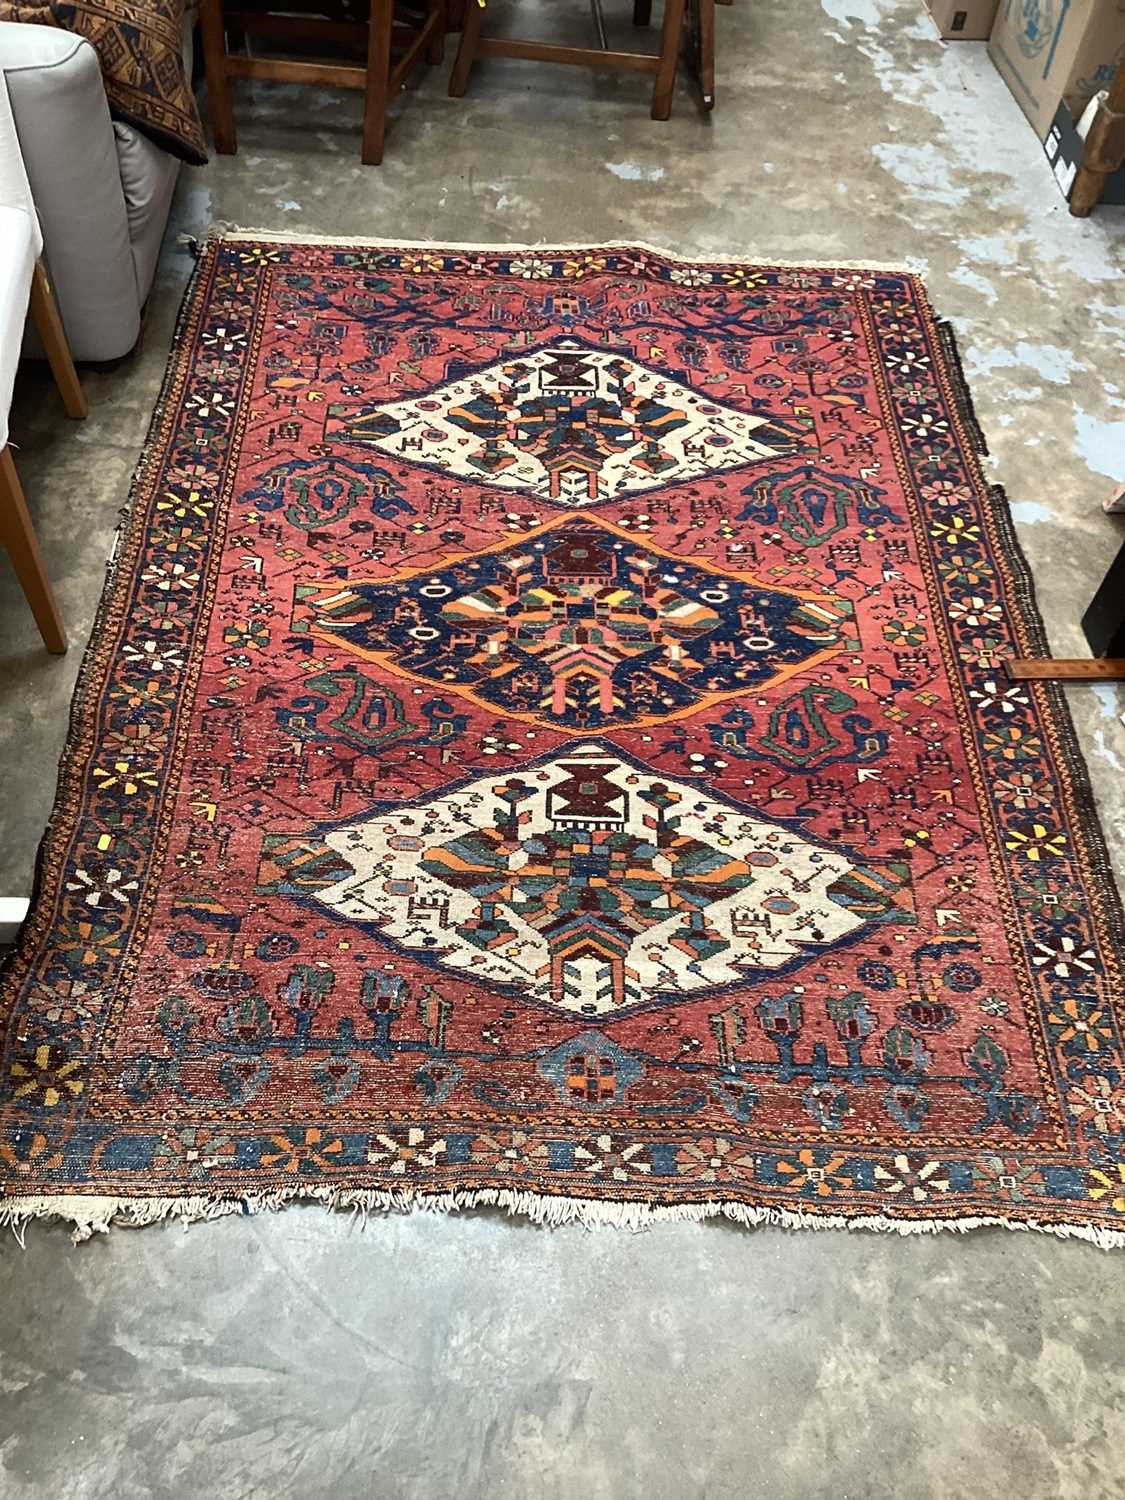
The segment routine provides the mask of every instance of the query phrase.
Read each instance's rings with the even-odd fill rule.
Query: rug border
[[[685,255],[643,240],[579,241],[525,243],[505,241],[491,243],[368,236],[318,235],[306,232],[236,226],[224,221],[214,221],[199,236],[183,235],[180,241],[197,253],[210,245],[245,241],[313,247],[364,248],[392,251],[402,249],[458,252],[504,256],[512,254],[588,252],[595,251],[615,253],[638,251],[675,263],[690,265],[710,264],[739,266],[757,270],[788,269],[819,272],[864,270],[907,276],[921,283],[921,274],[903,262],[856,259],[820,262],[806,259],[754,259],[743,256],[699,252]]]
[[[180,372],[172,354],[182,337],[202,296],[207,272],[206,262],[199,256],[189,276],[178,306],[159,390],[131,476],[125,500],[118,511],[118,519],[105,565],[105,575],[88,636],[83,646],[68,711],[66,734],[57,761],[55,790],[48,818],[36,850],[28,908],[9,948],[0,955],[0,986],[19,966],[48,893],[45,889],[48,862],[63,834],[59,826],[66,786],[80,770],[78,741],[85,721],[89,719],[105,681],[98,669],[104,646],[98,639],[120,596],[123,603],[130,580],[122,565],[145,515],[147,492],[158,456],[157,445]]]
[[[756,270],[873,271],[909,278],[942,357],[964,440],[964,452],[984,512],[1004,548],[1009,571],[1007,599],[1015,630],[1032,652],[1047,650],[1047,632],[1037,601],[1035,584],[1003,487],[990,481],[980,461],[989,452],[976,417],[952,323],[936,316],[921,274],[904,264],[861,260],[833,261],[754,259],[747,255],[679,254],[642,241],[557,244],[485,244],[316,235],[215,223],[202,237],[181,236],[197,260],[181,297],[163,377],[106,566],[106,577],[76,678],[51,812],[37,850],[30,906],[10,951],[0,959],[0,982],[20,963],[46,900],[46,868],[62,834],[59,818],[64,790],[80,769],[78,741],[101,687],[99,633],[130,578],[121,565],[144,514],[157,445],[179,375],[179,363],[171,357],[203,295],[213,253],[222,243],[269,243],[321,247],[457,251],[486,254],[638,251],[672,263],[738,266]],[[370,1212],[460,1211],[494,1207],[550,1227],[571,1223],[640,1229],[659,1222],[724,1218],[748,1227],[767,1225],[797,1229],[845,1229],[914,1234],[993,1228],[1041,1232],[1085,1241],[1103,1249],[1125,1248],[1125,1232],[1094,1224],[989,1214],[909,1219],[867,1214],[818,1213],[730,1200],[706,1200],[673,1204],[484,1187],[455,1190],[414,1186],[408,1191],[334,1187],[305,1181],[252,1193],[164,1196],[155,1195],[41,1194],[0,1200],[0,1227],[10,1227],[22,1243],[27,1223],[37,1218],[70,1222],[75,1243],[114,1226],[139,1227],[171,1217],[183,1223],[279,1208],[292,1201],[316,1202],[366,1218]],[[1125,953],[1125,906],[1116,882],[1089,775],[1065,694],[1057,684],[1041,684],[1038,706],[1058,735],[1058,749],[1070,781],[1072,826],[1090,866],[1091,884],[1108,945]]]

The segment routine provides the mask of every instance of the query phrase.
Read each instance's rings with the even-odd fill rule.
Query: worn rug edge
[[[1060,1239],[1081,1239],[1104,1250],[1125,1248],[1125,1232],[1089,1225],[1018,1219],[992,1215],[907,1220],[879,1215],[825,1215],[719,1200],[672,1205],[554,1195],[542,1192],[487,1188],[401,1192],[373,1189],[351,1189],[299,1183],[283,1188],[233,1196],[143,1197],[42,1195],[0,1205],[0,1228],[10,1228],[22,1246],[28,1222],[48,1219],[70,1223],[74,1244],[114,1228],[140,1228],[160,1221],[177,1220],[185,1227],[201,1221],[277,1210],[292,1202],[320,1203],[335,1211],[348,1211],[364,1225],[369,1214],[424,1212],[450,1213],[491,1208],[553,1228],[575,1223],[587,1229],[606,1227],[638,1231],[663,1222],[701,1222],[719,1217],[749,1228],[761,1226],[819,1230],[847,1229],[913,1235],[995,1228],[1048,1233]]]
[[[182,295],[160,388],[107,562],[105,581],[76,679],[51,813],[37,850],[30,906],[10,951],[0,955],[0,981],[28,943],[44,899],[45,865],[58,832],[57,819],[67,782],[81,771],[80,733],[98,697],[98,638],[120,590],[130,582],[120,565],[145,514],[144,498],[153,465],[160,460],[159,440],[178,371],[177,350],[203,288],[204,253],[227,240],[365,248],[455,250],[491,253],[579,250],[639,250],[670,261],[816,270],[868,270],[910,276],[937,334],[979,496],[1005,548],[1010,572],[1008,603],[1026,654],[1044,654],[1050,649],[1033,578],[1003,487],[990,481],[981,464],[989,451],[977,420],[953,325],[935,314],[921,275],[905,264],[862,260],[790,260],[697,252],[687,256],[642,241],[517,244],[483,244],[324,235],[240,227],[216,221],[201,237],[181,236],[197,260]],[[998,1228],[1045,1233],[1060,1239],[1080,1239],[1106,1250],[1125,1248],[1125,1231],[1088,1224],[991,1215],[935,1217],[907,1220],[880,1215],[819,1214],[726,1200],[664,1204],[491,1188],[402,1192],[297,1183],[253,1193],[175,1196],[56,1194],[0,1199],[0,1229],[10,1228],[22,1246],[27,1225],[36,1220],[69,1223],[75,1244],[115,1227],[137,1228],[174,1218],[187,1226],[203,1220],[277,1210],[294,1201],[316,1202],[365,1221],[370,1213],[457,1212],[491,1207],[551,1228],[571,1223],[639,1230],[661,1222],[725,1219],[749,1228],[768,1225],[790,1229],[846,1229],[911,1235]],[[1107,942],[1125,951],[1125,906],[1117,886],[1086,763],[1064,691],[1058,683],[1038,683],[1042,709],[1059,734],[1061,756],[1071,781],[1075,830],[1090,863],[1095,898]]]

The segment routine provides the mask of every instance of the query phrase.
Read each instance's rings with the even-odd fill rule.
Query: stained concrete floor
[[[1083,1244],[999,1231],[907,1238],[669,1224],[642,1234],[537,1229],[494,1215],[393,1218],[358,1225],[315,1207],[278,1215],[111,1233],[75,1250],[57,1227],[0,1242],[0,1496],[179,1500],[183,1497],[557,1498],[932,1500],[1019,1493],[1026,1500],[1109,1500],[1125,1491],[1125,1260]],[[174,235],[218,220],[299,230],[485,242],[647,239],[679,252],[787,258],[903,260],[925,274],[937,307],[956,323],[997,479],[1006,484],[1055,647],[1080,652],[1079,612],[1122,538],[1098,502],[1125,470],[1125,209],[1071,221],[1031,133],[978,44],[940,45],[915,0],[739,0],[720,16],[720,108],[704,122],[683,90],[669,125],[648,121],[642,81],[498,62],[482,67],[465,102],[445,98],[443,69],[404,99],[381,171],[359,167],[357,98],[264,86],[239,91],[240,156],[183,173],[142,353],[112,373],[89,375],[90,420],[70,427],[36,371],[25,374],[13,420],[25,482],[76,644],[89,632],[107,549],[158,386],[189,261]],[[50,801],[79,651],[58,663],[44,658],[8,575],[0,576],[0,891],[25,888]],[[1125,695],[1107,687],[1074,691],[1072,701],[1119,874],[1125,873]]]

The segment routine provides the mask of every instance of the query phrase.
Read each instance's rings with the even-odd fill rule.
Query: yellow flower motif
[[[47,1044],[40,1044],[29,1058],[18,1059],[13,1062],[11,1073],[15,1086],[13,1092],[15,1099],[29,1099],[44,1106],[52,1108],[60,1102],[65,1094],[76,1097],[83,1091],[84,1084],[80,1076],[81,1066],[79,1060],[69,1057],[63,1048]]]
[[[980,528],[977,522],[960,515],[954,515],[950,519],[937,521],[931,528],[931,533],[938,538],[954,544],[966,541],[974,541],[979,538]]]
[[[1066,844],[1065,835],[1059,830],[1053,830],[1038,821],[1008,830],[1004,844],[1010,851],[1023,854],[1029,861],[1038,862],[1046,856],[1060,858],[1065,852]]]
[[[1115,1212],[1125,1213],[1125,1163],[1119,1163],[1115,1166],[1104,1169],[1091,1169],[1089,1176],[1088,1197],[1095,1202],[1102,1202]]]
[[[95,768],[93,775],[100,791],[108,791],[118,788],[126,797],[135,795],[144,787],[152,789],[157,786],[157,777],[152,770],[138,769],[125,760],[120,760],[113,763],[111,768]]]
[[[242,263],[247,265],[276,263],[280,258],[280,251],[276,249],[271,249],[264,245],[254,245],[248,248],[238,250],[238,258]]]
[[[206,520],[214,504],[213,498],[205,497],[201,491],[192,489],[182,494],[173,490],[167,492],[155,502],[157,511],[170,511],[175,518],[183,520],[193,516],[199,519]]]

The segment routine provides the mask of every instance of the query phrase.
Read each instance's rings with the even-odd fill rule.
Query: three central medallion
[[[388,805],[308,834],[269,834],[264,841],[258,888],[313,903],[436,965],[564,1012],[596,1017],[692,996],[790,966],[881,921],[910,919],[909,881],[902,866],[875,867],[816,843],[707,788],[657,774],[597,734],[668,721],[780,681],[856,646],[852,605],[844,598],[767,583],[753,574],[685,559],[577,507],[794,451],[805,435],[798,421],[738,412],[616,354],[568,342],[462,376],[431,394],[336,421],[329,436],[571,507],[545,524],[432,569],[402,573],[391,582],[328,578],[297,586],[291,628],[401,677],[432,685],[509,717],[585,738],[512,772],[480,775],[410,806]]]

